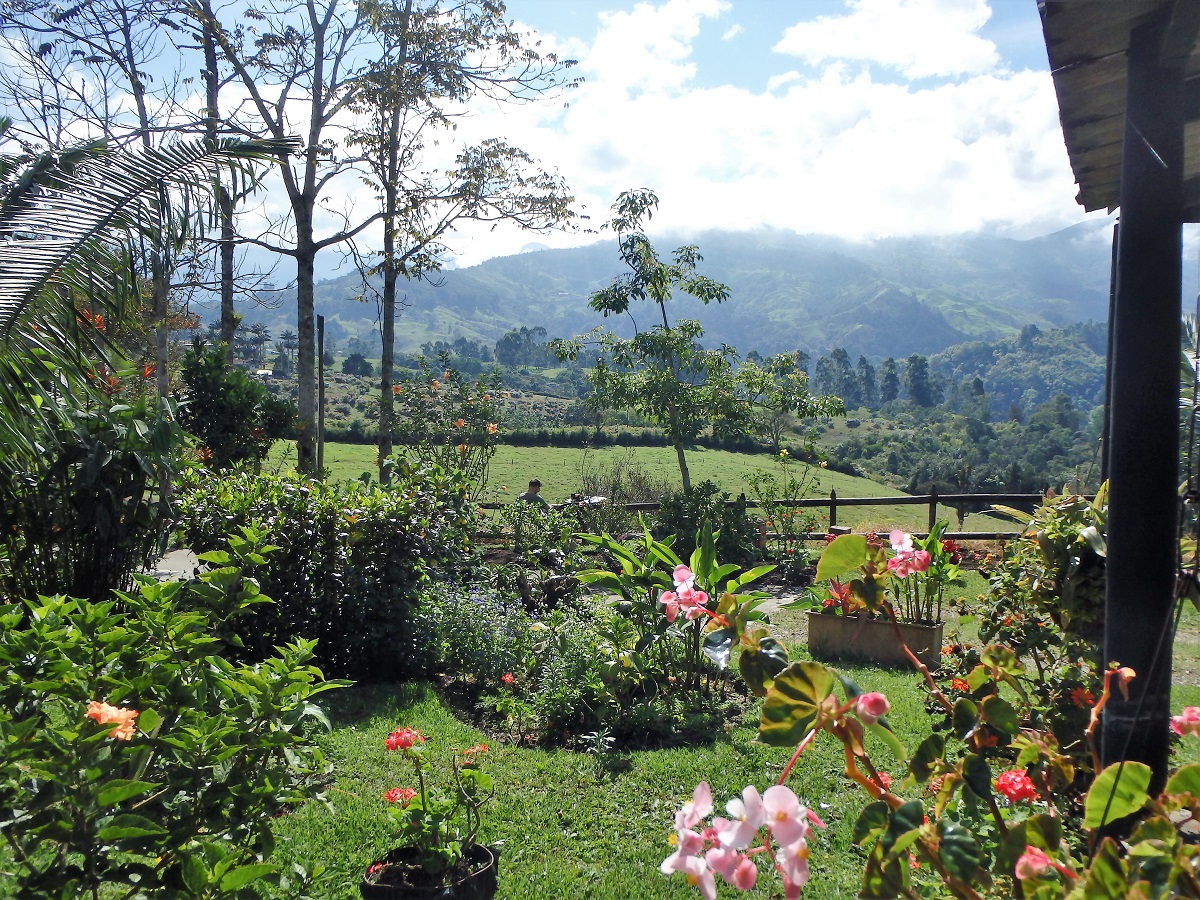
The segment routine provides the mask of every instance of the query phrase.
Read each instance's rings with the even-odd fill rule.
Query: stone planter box
[[[888,621],[808,612],[808,648],[814,658],[857,658],[885,665],[911,666],[911,662],[905,655],[895,636],[892,624]],[[902,638],[909,648],[932,671],[940,666],[943,634],[943,623],[932,625],[899,623]]]

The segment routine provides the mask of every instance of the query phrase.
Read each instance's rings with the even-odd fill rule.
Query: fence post
[[[837,524],[837,499],[836,490],[831,489],[830,494],[829,517],[829,525],[831,529]]]
[[[935,526],[936,522],[938,499],[938,491],[937,491],[936,483],[931,485],[930,501],[928,519],[928,531],[932,532]]]

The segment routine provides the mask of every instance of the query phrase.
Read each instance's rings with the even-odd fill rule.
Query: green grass
[[[701,779],[710,782],[718,809],[750,782],[763,789],[775,782],[790,752],[753,743],[754,731],[743,718],[713,745],[611,756],[605,764],[586,754],[495,745],[483,766],[499,780],[497,798],[486,811],[483,840],[503,842],[499,900],[576,897],[600,900],[649,900],[696,897],[682,876],[664,877],[657,867],[670,852],[673,813]],[[324,743],[336,766],[336,781],[329,795],[335,810],[312,802],[276,822],[279,859],[323,863],[337,874],[329,900],[348,900],[357,896],[356,881],[366,866],[392,846],[382,795],[388,787],[408,785],[412,776],[400,758],[383,750],[384,737],[398,724],[411,725],[427,735],[434,755],[491,739],[459,722],[431,688],[421,685],[354,687],[326,697],[335,727]],[[850,834],[862,797],[843,776],[840,744],[820,740],[797,766],[789,784],[830,826],[814,840],[813,877],[805,897],[844,898],[857,893],[862,855],[850,843]],[[927,721],[914,674],[847,665],[844,670],[865,687],[881,690],[893,699],[892,725],[907,746],[915,746]],[[779,895],[779,881],[764,873],[759,888],[745,896],[759,899]],[[885,747],[879,758],[892,762]]]
[[[763,789],[775,781],[790,752],[754,743],[757,708],[751,705],[729,721],[727,733],[712,744],[680,749],[614,754],[602,759],[584,753],[506,746],[458,720],[434,688],[424,684],[355,686],[325,696],[335,729],[321,740],[335,765],[335,779],[328,793],[333,808],[311,802],[275,822],[279,862],[324,863],[334,874],[329,900],[357,898],[356,882],[366,866],[393,846],[382,795],[389,787],[409,785],[412,773],[400,757],[383,750],[384,737],[399,724],[415,727],[430,738],[428,746],[443,772],[448,752],[484,741],[493,747],[483,765],[499,782],[496,798],[486,811],[481,839],[502,844],[499,900],[570,897],[585,900],[652,900],[696,897],[681,876],[665,877],[656,868],[669,853],[673,814],[701,779],[710,782],[718,809],[748,783]],[[851,830],[865,796],[844,777],[840,746],[823,734],[796,767],[789,784],[829,825],[814,841],[811,863],[813,875],[804,897],[827,900],[857,895],[864,856],[850,841]],[[881,690],[893,702],[889,720],[904,745],[912,750],[928,732],[925,688],[914,673],[846,663],[837,667],[865,689]],[[1176,646],[1176,679],[1171,708],[1200,704],[1200,685],[1195,684],[1200,617],[1189,605]],[[1172,762],[1176,765],[1200,761],[1200,741],[1188,739],[1180,743]],[[778,881],[764,871],[750,898],[779,897]],[[870,749],[883,768],[899,771],[887,748],[877,744]],[[802,614],[784,610],[775,617],[781,632],[790,631],[788,617]],[[791,640],[794,659],[808,656]]]
[[[514,447],[500,445],[490,464],[488,481],[483,497],[486,501],[507,502],[526,489],[529,479],[536,478],[543,483],[542,496],[552,503],[564,500],[582,487],[581,468],[607,467],[631,453],[634,464],[676,489],[681,481],[674,450],[668,447],[607,448],[593,449],[538,447]],[[693,484],[709,479],[733,496],[749,492],[748,476],[756,472],[768,472],[780,476],[780,467],[769,454],[742,454],[719,450],[696,449],[688,451],[687,458]],[[838,509],[837,523],[857,530],[903,528],[910,531],[924,531],[928,524],[928,507],[921,505],[889,505]],[[330,444],[325,447],[325,465],[334,481],[356,480],[365,472],[375,473],[376,448],[372,445]],[[820,469],[818,473],[820,487],[812,496],[827,497],[833,489],[839,498],[904,496],[902,492],[870,480]],[[966,518],[963,530],[988,532],[1017,530],[1014,522],[974,513]],[[267,469],[288,468],[294,464],[295,454],[291,444],[282,441],[270,458]],[[939,506],[938,517],[951,522],[951,530],[958,530],[956,512],[947,506]],[[827,525],[827,518],[822,518],[819,527]],[[828,510],[816,510],[825,516]]]

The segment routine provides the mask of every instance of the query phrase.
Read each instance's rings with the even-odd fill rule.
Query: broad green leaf
[[[861,811],[854,825],[851,840],[856,844],[862,844],[869,839],[878,838],[886,832],[889,822],[889,807],[884,801],[878,800],[870,803]]]
[[[980,720],[986,723],[994,729],[1009,735],[1016,734],[1020,726],[1018,714],[1012,705],[997,695],[990,695],[982,700],[980,712]]]
[[[955,735],[961,739],[965,738],[970,732],[976,728],[979,722],[979,710],[975,703],[965,697],[961,697],[955,702],[952,713],[952,725]]]
[[[1133,761],[1126,761],[1108,766],[1098,775],[1088,792],[1085,803],[1084,828],[1097,828],[1138,811],[1149,801],[1148,789],[1152,775],[1150,767],[1144,763]]]
[[[924,823],[925,816],[922,804],[916,800],[911,800],[903,804],[894,811],[890,817],[887,830],[882,839],[882,845],[885,852],[890,854],[905,849],[917,835],[916,833]],[[895,849],[898,842],[904,840],[899,850]]]
[[[907,861],[902,862],[896,858],[886,859],[880,844],[876,844],[869,855],[864,870],[864,875],[859,897],[871,900],[888,900],[899,896],[908,887],[909,875]]]
[[[1101,843],[1098,851],[1093,858],[1086,878],[1084,894],[1089,900],[1126,900],[1128,895],[1127,884],[1127,868],[1116,843],[1110,838],[1106,837]]]
[[[755,696],[765,696],[768,683],[788,666],[788,656],[786,647],[767,634],[764,629],[758,629],[765,634],[758,637],[756,650],[743,649],[739,657],[739,672]]]
[[[771,746],[790,746],[799,743],[813,726],[821,703],[832,693],[834,680],[832,673],[824,666],[814,662],[794,662],[777,675],[768,692],[762,708],[758,739]]]
[[[866,730],[887,744],[897,762],[904,765],[908,757],[907,751],[889,726],[888,726],[882,718],[877,722],[867,726]]]
[[[194,895],[201,896],[206,890],[209,883],[210,873],[200,853],[188,853],[181,859],[181,874],[185,885]]]
[[[980,657],[981,663],[989,668],[993,668],[1010,675],[1020,675],[1024,674],[1024,668],[1011,648],[1001,645],[991,645],[983,650]]]
[[[867,545],[865,535],[846,534],[839,536],[827,545],[821,556],[815,577],[818,582],[838,577],[851,570],[861,567],[867,560]]]
[[[737,577],[730,580],[726,587],[729,592],[737,593],[741,588],[751,584],[777,568],[775,564],[760,566],[747,570]]]
[[[252,864],[233,868],[221,878],[219,885],[221,890],[225,892],[233,892],[274,871],[275,867],[268,864]]]
[[[930,733],[918,747],[908,765],[909,770],[919,783],[923,783],[929,779],[935,769],[938,762],[942,760],[945,752],[945,737],[938,733]]]
[[[158,787],[157,783],[120,779],[115,779],[107,781],[104,787],[97,793],[96,798],[97,803],[102,806],[112,806],[132,797],[138,796]]]
[[[156,823],[142,816],[133,814],[121,814],[113,817],[108,824],[97,831],[97,837],[103,841],[113,841],[131,838],[155,836],[165,834],[166,830]]]
[[[144,709],[139,712],[136,722],[139,730],[146,734],[151,734],[163,721],[162,716],[152,709]]]
[[[983,860],[977,844],[971,831],[951,819],[941,819],[938,823],[939,840],[938,855],[942,863],[950,873],[963,882],[973,883],[978,869]]]
[[[980,798],[986,798],[992,795],[992,781],[991,770],[985,758],[977,754],[968,754],[962,761],[963,778],[967,786]]]
[[[1165,790],[1166,794],[1189,794],[1200,799],[1200,764],[1190,764],[1181,767],[1168,781]]]

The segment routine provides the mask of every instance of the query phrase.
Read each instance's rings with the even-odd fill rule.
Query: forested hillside
[[[704,307],[686,297],[672,302],[678,316],[702,318],[708,339],[766,355],[797,348],[816,356],[841,346],[875,360],[934,354],[969,340],[994,340],[1019,334],[1026,324],[1045,330],[1106,318],[1110,247],[1107,229],[1089,225],[1026,241],[984,237],[933,239],[904,238],[864,244],[779,231],[713,232],[692,236],[704,258],[702,272],[730,286],[730,302]],[[621,269],[615,242],[610,238],[582,248],[530,252],[440,274],[436,283],[404,283],[404,308],[397,323],[398,348],[413,351],[426,342],[464,338],[491,344],[521,325],[546,327],[550,337],[563,337],[591,329],[599,319],[585,304],[589,293],[607,284]],[[371,293],[354,274],[318,285],[318,313],[326,316],[327,336],[335,342],[357,337],[369,346],[377,342],[378,316]],[[286,292],[275,292],[275,309],[247,307],[246,323],[260,322],[276,333],[294,326],[294,305]],[[674,246],[690,238],[667,236],[661,245]],[[614,319],[613,327],[631,329],[632,322]]]

